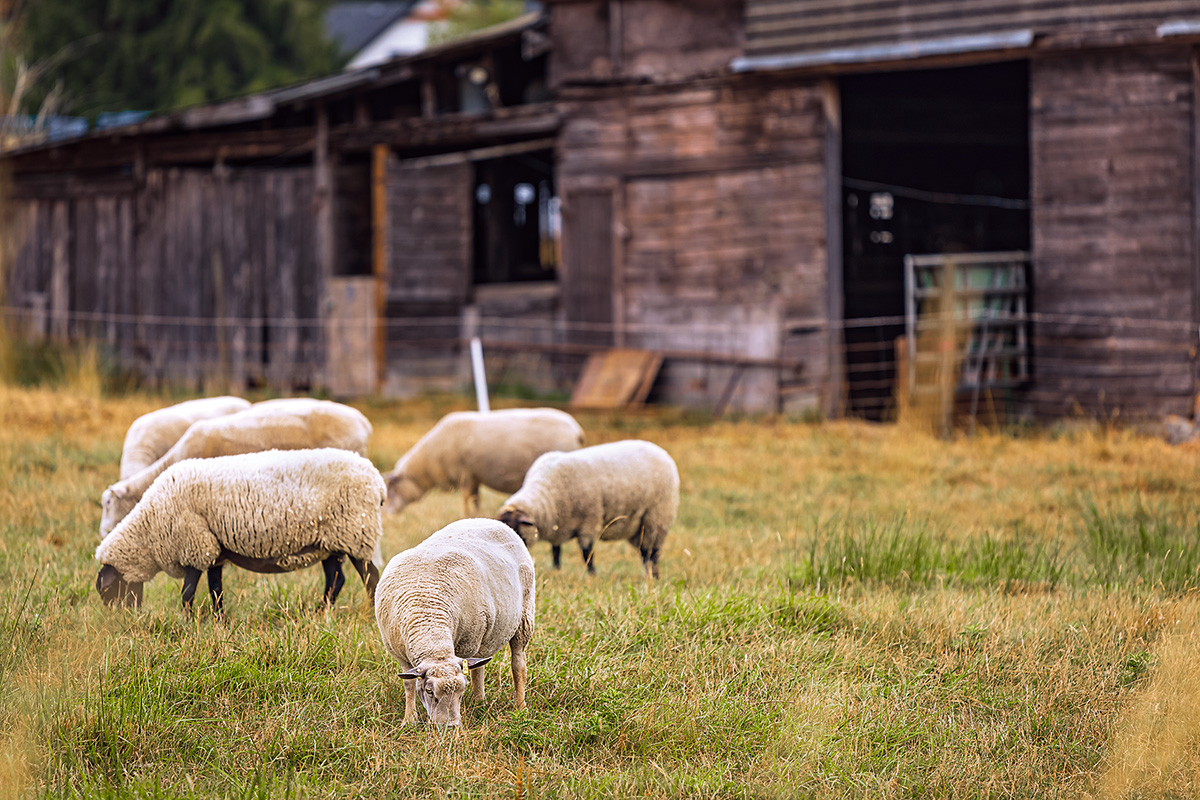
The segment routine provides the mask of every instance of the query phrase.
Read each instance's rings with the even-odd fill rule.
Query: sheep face
[[[510,508],[504,508],[497,519],[507,525],[515,531],[528,548],[538,541],[538,530],[532,518],[525,512]]]
[[[384,512],[391,514],[400,513],[407,505],[420,498],[423,492],[415,482],[403,473],[394,472],[383,475],[387,489],[387,494],[384,506]]]
[[[113,565],[104,565],[99,572],[96,583],[96,588],[105,606],[140,607],[142,600],[142,590],[143,584],[139,582],[129,582]]]
[[[137,498],[133,497],[126,491],[119,489],[114,485],[105,490],[102,496],[102,516],[100,528],[100,535],[101,539],[107,536],[115,527],[133,508],[137,502]]]
[[[420,667],[402,674],[400,678],[417,680],[417,695],[425,709],[432,724],[441,727],[457,727],[461,725],[461,701],[468,684],[467,671],[481,667],[489,661],[491,657],[459,660]]]

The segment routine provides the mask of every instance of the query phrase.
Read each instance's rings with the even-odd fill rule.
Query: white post
[[[471,337],[470,348],[478,408],[480,412],[489,412],[490,408],[484,367],[482,347],[479,336]]]

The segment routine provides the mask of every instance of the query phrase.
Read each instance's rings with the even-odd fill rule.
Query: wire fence
[[[926,374],[918,373],[902,315],[833,321],[822,319],[670,322],[584,323],[545,318],[445,316],[375,319],[166,316],[46,310],[5,306],[0,311],[15,342],[96,347],[110,367],[149,385],[218,386],[344,391],[336,383],[354,360],[368,376],[353,392],[415,390],[423,385],[458,389],[470,382],[465,349],[471,336],[482,337],[490,381],[545,392],[569,392],[589,355],[618,345],[663,353],[663,367],[651,399],[690,405],[763,411],[811,411],[891,420],[920,404],[923,392],[938,396],[938,414],[1000,422],[1022,417],[1054,417],[1082,413],[1113,419],[1191,413],[1197,387],[1197,327],[1190,321],[1098,314],[1028,313],[994,317],[1027,325],[1028,376],[1016,382],[988,373],[961,340],[934,340],[932,350],[954,352]],[[945,317],[925,313],[920,319],[936,331]],[[980,323],[960,316],[952,320],[959,330]]]

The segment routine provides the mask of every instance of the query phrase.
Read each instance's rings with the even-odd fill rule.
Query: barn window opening
[[[910,255],[1026,251],[1030,245],[1029,63],[1022,61],[969,67],[846,76],[840,82],[842,109],[842,281],[849,413],[874,419],[886,418],[893,410],[896,388],[897,341],[905,334],[905,257]]]
[[[561,224],[558,198],[555,193],[553,150],[542,150],[475,162],[473,268],[475,284],[486,284],[556,280],[559,257]]]

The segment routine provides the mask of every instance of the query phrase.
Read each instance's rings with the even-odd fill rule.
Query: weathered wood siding
[[[1193,0],[1107,0],[1098,3],[1087,0],[967,0],[960,2],[937,0],[746,0],[745,27],[745,54],[752,58],[912,44],[927,40],[986,35],[1030,29],[1039,34],[1103,32],[1114,35],[1124,30],[1138,28],[1151,30],[1163,22],[1198,16]]]
[[[210,170],[149,170],[143,186],[114,194],[31,197],[16,201],[24,234],[9,282],[9,304],[30,309],[42,303],[51,313],[42,333],[99,342],[121,357],[123,365],[151,380],[171,380],[195,385],[208,378],[230,378],[236,385],[258,380],[282,387],[306,387],[318,382],[323,361],[323,337],[319,322],[320,278],[316,268],[311,215],[312,178],[309,170],[293,169],[215,174]]]
[[[436,343],[460,337],[458,318],[470,295],[472,275],[472,164],[426,165],[391,161],[388,168],[387,182],[388,240],[387,353],[389,392],[406,394],[422,386],[454,387],[457,377],[457,346]]]
[[[573,192],[608,187],[614,191],[617,223],[615,302],[627,345],[770,358],[781,356],[785,319],[827,318],[824,117],[819,86],[725,79],[685,90],[643,90],[628,97],[604,96],[579,105],[570,116],[560,142],[560,185],[569,200]],[[662,377],[666,397],[674,402],[711,403],[725,391],[732,368],[668,361]],[[745,408],[772,409],[778,406],[778,371],[757,368],[742,379],[733,404]],[[809,356],[805,376],[816,385],[825,379],[828,356],[828,339],[823,328],[791,346],[793,352]]]
[[[1150,413],[1189,413],[1194,390],[1191,348],[1196,340],[1193,322],[1194,250],[1193,77],[1187,48],[1081,54],[1036,60],[1032,68],[1033,239],[1034,243],[1033,310],[1049,317],[1035,326],[1034,409],[1048,415],[1072,413],[1077,404],[1090,411]],[[1124,323],[1124,318],[1151,322]]]
[[[572,1],[553,4],[551,29],[556,45],[551,55],[551,80],[558,85],[621,77],[649,78],[656,80],[672,80],[725,71],[731,61],[742,53],[742,0],[623,0],[615,4],[606,0]]]

